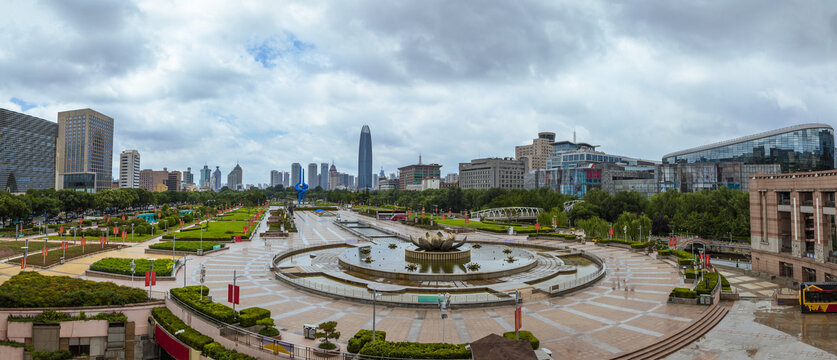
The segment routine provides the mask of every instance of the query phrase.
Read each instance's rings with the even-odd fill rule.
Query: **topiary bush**
[[[250,327],[256,325],[259,320],[267,318],[270,318],[271,313],[269,310],[257,307],[252,307],[240,311],[239,315],[240,327]]]
[[[519,336],[520,340],[525,340],[529,341],[533,349],[539,349],[539,339],[537,338],[529,331],[519,330]],[[505,332],[503,334],[504,337],[512,340],[516,340],[515,331]]]

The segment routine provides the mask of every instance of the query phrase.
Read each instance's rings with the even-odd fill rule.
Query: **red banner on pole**
[[[235,236],[235,242],[241,242],[242,238],[242,236]]]
[[[25,269],[26,267],[27,258],[26,257],[22,257],[21,260],[21,269]]]
[[[180,226],[183,227],[184,226],[184,222],[182,219],[180,222]]]
[[[536,223],[534,226],[534,228],[536,231],[540,231],[540,224]]]
[[[466,226],[469,222],[469,218],[466,217],[465,220],[465,221]]]
[[[68,242],[64,241],[62,243],[62,250],[66,251],[68,248]]]
[[[236,304],[240,304],[239,302],[239,298],[240,286],[233,286],[232,284],[228,284],[228,302]]]
[[[609,228],[608,231],[608,235],[612,236],[613,234],[613,228]]]
[[[62,234],[63,236],[64,230],[63,225],[61,228],[60,226],[60,234]]]
[[[515,311],[515,331],[519,331],[522,327],[522,308],[517,308]]]
[[[156,271],[149,271],[145,273],[145,286],[156,285]]]
[[[82,237],[81,240],[81,245],[83,248],[86,244],[86,238]]]
[[[557,227],[557,219],[553,219],[552,224],[553,227]]]
[[[127,231],[123,231],[122,234],[122,239],[125,240],[127,239]]]
[[[115,227],[113,230],[113,234],[116,235],[118,234],[118,227]]]
[[[43,255],[44,258],[48,257],[48,249],[45,245],[42,249]]]

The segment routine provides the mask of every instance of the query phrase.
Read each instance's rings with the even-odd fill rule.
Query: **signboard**
[[[216,245],[212,247],[212,250],[222,249],[221,248],[222,245],[218,244],[220,245]]]
[[[163,330],[159,325],[155,325],[155,339],[159,346],[163,349],[176,360],[189,360],[190,348],[183,344]]]
[[[438,296],[432,295],[420,295],[418,296],[417,297],[417,302],[420,303],[431,303],[435,304],[438,303]]]

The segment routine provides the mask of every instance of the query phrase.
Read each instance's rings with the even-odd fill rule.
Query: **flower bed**
[[[109,282],[97,282],[61,276],[46,276],[33,272],[21,272],[0,285],[0,307],[11,308],[46,307],[72,307],[110,305],[121,305],[144,302],[148,301],[147,292],[143,290],[114,284]]]
[[[151,261],[147,259],[108,258],[104,258],[90,265],[90,270],[125,275],[132,275],[130,263],[131,264],[132,259],[136,264],[135,273],[141,275],[151,270]],[[156,271],[158,276],[171,276],[174,263],[172,259],[156,259],[154,262],[154,271]]]

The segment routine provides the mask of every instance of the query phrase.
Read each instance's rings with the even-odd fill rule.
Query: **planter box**
[[[202,255],[196,252],[186,251],[175,251],[174,254],[180,256],[194,255],[201,256],[209,254],[216,252],[224,251],[230,248],[226,246],[219,249],[203,251]],[[172,255],[172,251],[168,250],[154,249],[145,249],[145,253],[147,254],[168,255]]]
[[[694,305],[698,305],[698,298],[691,299],[687,298],[668,297],[668,302],[670,303],[679,304]]]

